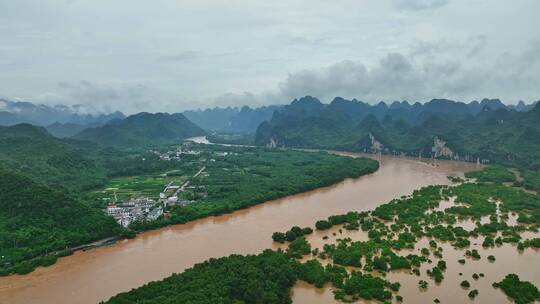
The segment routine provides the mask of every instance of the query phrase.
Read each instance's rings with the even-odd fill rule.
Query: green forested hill
[[[156,155],[144,155],[146,161],[142,162],[140,154],[123,152],[110,148],[104,148],[98,144],[87,141],[68,139],[59,139],[52,136],[43,128],[25,124],[8,127],[0,127],[0,256],[4,256],[0,262],[0,275],[8,274],[12,272],[25,273],[33,270],[36,266],[53,264],[56,260],[56,252],[66,248],[90,242],[100,238],[116,235],[124,231],[113,219],[105,215],[102,211],[79,199],[80,192],[100,186],[108,177],[125,174],[138,174],[147,172],[166,171],[173,164],[169,162],[159,162]]]
[[[158,113],[154,114],[146,113],[140,113],[128,117],[124,120],[116,121],[100,127],[86,129],[74,136],[75,139],[92,141],[106,146],[129,147],[133,147],[177,141],[187,138],[197,136],[204,135],[205,131],[190,121],[182,114],[176,113],[177,114]]]
[[[43,128],[37,127],[27,124],[21,124],[10,127],[0,127],[0,166],[26,175],[52,186],[78,190],[91,188],[102,183],[105,176],[105,170],[99,160],[103,155],[104,150],[94,143],[63,139],[59,139],[52,136]]]
[[[56,191],[19,174],[0,169],[0,257],[3,257],[0,266],[0,274],[4,274],[14,271],[20,273],[25,273],[40,265],[51,265],[56,259],[54,253],[70,247],[119,233],[121,229],[113,219],[104,215],[100,210],[93,209],[62,191]],[[50,256],[41,257],[46,254]]]
[[[22,174],[56,188],[64,188],[71,191],[82,191],[101,186],[108,177],[115,176],[153,172],[166,170],[174,164],[165,162],[158,162],[158,156],[149,153],[144,149],[130,152],[125,149],[118,149],[110,147],[104,147],[96,143],[72,139],[59,139],[48,134],[45,129],[27,124],[22,124],[10,127],[0,127],[0,167]],[[148,161],[142,162],[142,157]]]
[[[49,133],[54,136],[58,138],[66,138],[71,137],[77,134],[83,130],[91,126],[84,125],[71,123],[66,123],[64,124],[56,122],[56,123],[47,126],[46,128]]]

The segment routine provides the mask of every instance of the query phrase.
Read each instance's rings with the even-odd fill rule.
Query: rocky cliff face
[[[378,153],[380,153],[384,151],[384,145],[375,138],[372,133],[369,133],[369,137],[371,142],[371,152]]]
[[[438,137],[433,137],[433,144],[417,152],[404,151],[386,146],[376,138],[374,134],[370,133],[358,141],[355,145],[347,147],[337,148],[339,150],[354,151],[368,153],[405,156],[414,157],[420,157],[440,159],[446,159],[470,162],[475,162],[485,164],[491,161],[487,159],[482,159],[474,155],[465,154],[461,155],[453,150],[446,141]],[[268,148],[293,148],[294,144],[291,146],[274,135],[263,145]]]
[[[435,137],[433,143],[431,150],[433,158],[441,159],[447,159],[463,161],[470,162],[475,162],[485,164],[491,161],[488,159],[483,159],[477,156],[468,154],[461,155],[454,151],[449,147],[447,142],[442,139],[438,137]]]
[[[278,146],[279,141],[273,137],[271,137],[269,141],[265,146],[269,148],[277,148]]]
[[[453,152],[447,145],[447,143],[443,140],[435,136],[434,141],[432,148],[432,154],[434,158],[445,158],[454,159],[454,157],[458,155]]]

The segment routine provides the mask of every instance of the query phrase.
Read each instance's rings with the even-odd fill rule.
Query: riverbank
[[[170,193],[168,199],[160,186],[156,187],[155,183],[133,182],[130,180],[156,180],[153,176],[141,178],[130,177],[124,182],[115,182],[115,186],[130,189],[151,189],[145,194],[157,197],[163,194],[164,198],[158,202],[153,202],[155,208],[163,209],[163,216],[147,221],[143,209],[124,209],[118,213],[122,216],[115,219],[119,223],[131,222],[128,229],[117,229],[116,233],[106,234],[84,240],[90,244],[75,243],[66,245],[75,248],[63,247],[60,254],[40,256],[31,261],[24,261],[19,264],[33,266],[24,268],[17,266],[0,267],[0,275],[18,274],[23,275],[33,271],[40,266],[49,266],[55,263],[59,257],[71,254],[72,250],[96,248],[95,242],[102,246],[108,243],[99,243],[98,237],[109,237],[116,234],[128,238],[135,237],[137,233],[175,224],[183,224],[198,219],[223,214],[242,209],[274,199],[303,192],[330,185],[348,178],[353,178],[377,171],[378,163],[370,159],[350,159],[324,153],[307,153],[295,151],[270,151],[259,148],[200,146],[193,153],[180,162],[163,160],[161,162],[174,162],[170,166],[178,168],[182,174],[189,173],[175,193]],[[90,204],[104,202],[110,200],[110,193],[94,191],[86,199]],[[124,199],[140,197],[142,192],[136,192]],[[166,184],[166,174],[159,174],[161,183]],[[102,211],[95,209],[93,211],[103,216]],[[6,261],[10,261],[9,255]]]
[[[134,301],[189,299],[194,292],[199,293],[195,300],[200,302],[225,299],[251,303],[252,299],[283,298],[278,303],[285,303],[294,282],[300,280],[322,287],[330,283],[336,297],[346,301],[378,299],[382,302],[394,298],[399,302],[404,298],[406,303],[422,303],[437,299],[446,303],[465,302],[470,298],[475,298],[482,303],[506,303],[504,293],[492,287],[492,283],[499,282],[510,273],[517,273],[521,279],[540,286],[540,274],[531,266],[540,263],[538,231],[538,219],[523,223],[523,217],[533,216],[540,206],[540,198],[502,185],[465,183],[451,186],[430,186],[415,191],[413,195],[386,203],[368,212],[351,212],[322,219],[306,228],[295,227],[279,237],[280,231],[272,235],[273,239],[284,244],[281,251],[248,257],[231,257],[210,261],[164,280],[114,297],[109,303],[126,303]],[[315,303],[330,300],[316,295],[309,300],[296,298],[296,303]],[[245,272],[231,265],[239,263],[251,271]],[[418,288],[418,280],[424,283]],[[220,291],[217,296],[212,290]],[[244,289],[251,291],[237,292]]]
[[[81,250],[85,251],[105,246],[111,245],[117,242],[118,241],[123,239],[123,237],[121,236],[112,236],[114,237],[110,237],[99,240],[86,244],[70,248],[70,250],[74,252],[77,251]]]
[[[143,233],[134,239],[120,241],[113,245],[86,251],[80,251],[69,257],[60,259],[58,263],[47,268],[40,268],[28,275],[0,278],[0,303],[22,303],[97,303],[119,293],[155,280],[180,272],[196,263],[215,257],[227,256],[234,253],[243,254],[254,254],[274,246],[271,239],[272,232],[289,229],[292,225],[310,226],[318,219],[352,210],[370,210],[384,202],[410,194],[413,190],[429,184],[449,184],[448,175],[462,176],[463,172],[475,169],[476,164],[448,161],[435,161],[436,167],[411,158],[372,155],[380,164],[379,171],[356,179],[348,179],[332,186],[275,200],[228,214],[198,220],[182,225],[175,225]],[[352,157],[365,156],[352,153]]]

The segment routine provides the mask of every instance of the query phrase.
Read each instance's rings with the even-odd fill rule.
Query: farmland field
[[[173,185],[179,186],[187,180],[187,176],[170,176],[165,173],[164,174],[150,175],[144,175],[114,178],[110,179],[104,187],[88,193],[87,198],[95,202],[105,203],[119,201],[124,201],[131,198],[142,197],[146,197],[154,199],[158,199],[159,195],[170,182],[173,182]]]

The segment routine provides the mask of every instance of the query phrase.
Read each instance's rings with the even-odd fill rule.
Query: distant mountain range
[[[493,159],[494,155],[488,155],[481,149],[495,151],[480,146],[488,143],[479,141],[488,134],[507,131],[520,123],[524,115],[535,110],[534,105],[521,102],[509,107],[497,99],[486,99],[466,103],[443,99],[434,99],[425,103],[394,102],[389,104],[382,102],[373,105],[360,101],[337,97],[328,104],[324,104],[314,97],[306,96],[283,106],[217,108],[172,114],[160,113],[140,113],[126,117],[120,112],[105,114],[78,114],[74,108],[59,106],[52,107],[24,102],[0,101],[0,125],[11,125],[23,122],[45,127],[47,132],[59,138],[69,138],[94,142],[104,146],[129,147],[174,142],[188,137],[204,135],[208,132],[247,134],[249,139],[259,145],[291,147],[326,148],[361,151],[379,150],[385,153],[396,153],[466,159],[478,158]],[[538,130],[533,124],[527,131]],[[435,142],[444,147],[434,148]],[[517,139],[522,134],[512,133]]]
[[[183,114],[147,113],[140,113],[127,117],[122,113],[118,111],[106,114],[80,114],[77,107],[40,105],[27,102],[12,101],[0,98],[0,126],[14,126],[22,124],[30,124],[36,126],[44,127],[43,131],[59,138],[73,138],[95,142],[107,146],[126,146],[157,143],[172,140],[176,140],[206,134],[203,130],[186,118]],[[244,112],[250,112],[246,109],[237,113],[241,116],[245,116]],[[255,130],[260,122],[256,121],[251,129]],[[224,117],[220,110],[219,115]]]
[[[28,123],[33,125],[46,127],[47,131],[53,135],[60,138],[72,137],[85,129],[100,127],[110,122],[125,119],[125,115],[118,111],[106,114],[82,114],[77,107],[61,106],[51,106],[36,104],[28,102],[12,101],[0,98],[0,126],[11,126],[22,123]],[[212,132],[215,131],[220,132],[254,134],[260,123],[270,119],[274,111],[280,108],[280,106],[266,106],[255,108],[244,106],[242,107],[234,107],[193,110],[182,112],[188,119],[205,130]]]
[[[98,127],[85,129],[71,138],[90,141],[107,146],[130,147],[153,144],[164,143],[179,141],[186,138],[204,135],[207,133],[204,130],[190,121],[182,114],[178,113],[174,114],[160,113],[154,114],[143,112],[128,117],[122,120],[113,121],[105,125]]]
[[[424,104],[403,102],[395,102],[389,105],[382,103],[371,105],[359,101],[336,98],[329,104],[324,104],[314,97],[306,96],[291,103],[275,112],[270,121],[261,123],[256,133],[255,144],[277,147],[327,148],[354,151],[376,152],[469,160],[512,161],[520,162],[535,161],[536,151],[540,151],[540,106],[519,104],[510,108],[497,99],[485,99],[480,102],[466,103],[443,99],[434,99]],[[537,133],[539,140],[534,139]]]
[[[48,132],[52,135],[58,138],[68,138],[73,136],[79,133],[85,129],[92,127],[98,127],[104,124],[98,124],[84,125],[72,123],[60,123],[56,122],[52,124],[45,127]]]
[[[506,105],[497,99],[485,99],[479,102],[474,101],[467,104],[448,100],[444,105],[433,100],[424,104],[418,102],[411,104],[406,101],[389,103],[381,102],[375,105],[355,100],[346,100],[337,96],[327,107],[318,100],[312,106],[314,110],[322,106],[334,110],[338,110],[347,114],[352,120],[360,120],[371,114],[380,120],[386,115],[396,116],[402,115],[401,119],[412,123],[423,117],[417,117],[422,112],[422,116],[429,116],[429,112],[451,112],[456,115],[464,116],[469,115],[475,116],[487,106],[494,110],[501,108],[518,111],[527,111],[533,108],[532,104],[526,105],[522,100],[516,105]],[[296,110],[293,104],[289,106],[277,105],[252,108],[245,106],[240,108],[233,107],[188,111],[182,112],[186,117],[199,126],[208,131],[235,133],[254,134],[261,123],[265,121],[270,121],[275,111],[282,111],[285,107],[287,112]],[[305,103],[298,111],[310,110]],[[446,101],[442,99],[438,101]]]
[[[244,106],[240,108],[236,107],[218,108],[188,111],[182,113],[190,120],[204,129],[210,131],[253,134],[259,125],[264,121],[270,120],[274,111],[280,109],[282,106],[265,106],[257,108],[251,108],[247,106]]]
[[[40,105],[28,102],[12,101],[4,99],[0,99],[0,126],[10,126],[22,123],[27,123],[38,126],[51,126],[48,129],[51,134],[61,137],[69,137],[89,126],[97,126],[105,124],[113,120],[125,118],[124,114],[117,111],[112,113],[100,114],[80,113],[78,107]]]

